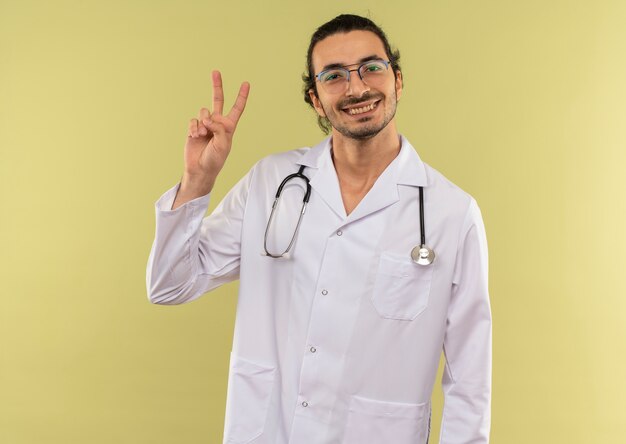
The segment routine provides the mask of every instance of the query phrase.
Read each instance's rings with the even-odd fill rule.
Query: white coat
[[[440,444],[488,443],[490,424],[491,367],[491,312],[488,294],[486,237],[480,211],[475,200],[421,160],[409,142],[402,136],[401,151],[350,215],[346,216],[332,159],[330,137],[316,146],[273,155],[261,160],[228,194],[211,215],[204,218],[210,195],[203,196],[171,210],[178,185],[166,192],[156,204],[156,234],[146,271],[149,300],[157,304],[181,304],[195,299],[219,285],[240,278],[240,285],[228,384],[224,443],[289,444],[425,444],[430,431],[431,395],[442,350],[447,361],[442,382],[445,397]],[[290,257],[275,259],[262,254],[266,226],[276,191],[284,177],[297,171],[303,164],[313,191]],[[294,178],[286,187],[267,241],[270,252],[281,253],[290,241],[302,203],[305,182]],[[418,186],[424,186],[426,243],[436,252],[436,260],[429,266],[416,265],[410,258],[411,249],[420,243]]]

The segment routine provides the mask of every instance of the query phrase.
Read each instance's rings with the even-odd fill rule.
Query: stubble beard
[[[326,115],[332,127],[345,137],[357,140],[366,140],[374,137],[384,129],[394,117],[396,112],[397,106],[396,93],[394,88],[392,100],[387,103],[387,96],[381,95],[380,103],[376,106],[380,106],[389,105],[382,121],[379,125],[372,123],[358,126],[358,128],[351,128],[341,122],[334,110],[328,110],[323,106]],[[365,96],[359,100],[363,102],[377,97],[373,96],[369,97]],[[372,117],[365,117],[357,122],[367,122]],[[345,103],[340,105],[345,107]],[[340,108],[339,113],[343,113]]]

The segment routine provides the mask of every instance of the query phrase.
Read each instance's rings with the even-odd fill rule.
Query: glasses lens
[[[359,72],[361,77],[368,85],[373,86],[381,83],[385,79],[385,75],[387,71],[387,65],[384,61],[380,60],[375,60],[365,63],[359,67]]]
[[[332,69],[322,73],[319,77],[321,83],[325,90],[330,93],[334,93],[341,92],[346,86],[348,79],[348,71],[344,69]]]

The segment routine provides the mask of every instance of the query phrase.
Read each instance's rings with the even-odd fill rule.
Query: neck
[[[333,160],[340,182],[347,181],[354,183],[368,183],[375,180],[380,175],[399,153],[401,144],[394,122],[392,120],[380,133],[369,139],[361,140],[346,137],[334,130],[332,136]]]

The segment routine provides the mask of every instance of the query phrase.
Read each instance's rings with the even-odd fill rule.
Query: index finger
[[[250,84],[247,82],[243,82],[240,87],[239,93],[235,102],[233,106],[228,115],[228,117],[236,123],[236,124],[244,111],[248,96],[250,88]]]
[[[223,93],[222,80],[220,71],[216,70],[212,72],[213,92],[213,113],[221,116],[223,109],[224,97]]]

